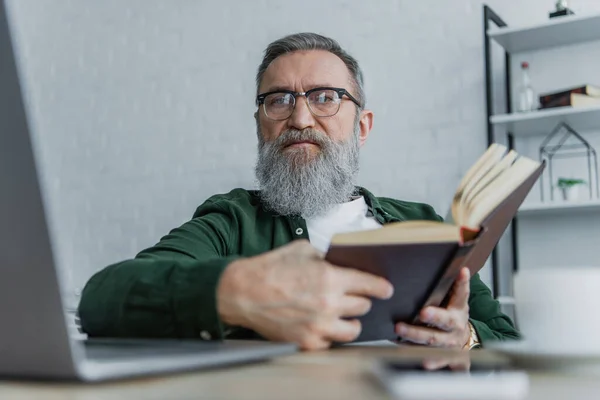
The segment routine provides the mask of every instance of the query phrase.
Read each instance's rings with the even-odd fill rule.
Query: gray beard
[[[258,127],[258,159],[255,169],[256,176],[261,190],[261,200],[267,208],[281,215],[289,216],[294,215],[309,218],[323,215],[334,206],[348,201],[355,192],[355,181],[359,168],[359,126],[356,120],[354,133],[346,142],[336,142],[324,134],[312,129],[299,130],[287,130],[274,141],[265,142]],[[311,153],[305,148],[285,148],[288,144],[302,140],[309,140],[320,145],[320,150],[317,154]]]

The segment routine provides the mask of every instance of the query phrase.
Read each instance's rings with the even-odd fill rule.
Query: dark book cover
[[[563,107],[572,106],[572,97],[570,93],[567,93],[567,94],[559,97],[553,98],[552,101],[546,102],[548,103],[541,104],[541,108],[544,109]]]
[[[547,109],[563,107],[580,107],[591,106],[600,104],[600,97],[594,97],[582,94],[568,94],[564,96],[557,98],[551,102],[542,107],[543,109]]]
[[[335,265],[357,269],[384,277],[394,285],[394,293],[391,299],[385,300],[373,299],[372,309],[365,316],[361,317],[362,331],[356,341],[383,340],[381,339],[395,340],[394,323],[400,321],[412,321],[416,316],[427,299],[429,292],[433,290],[443,273],[445,268],[455,257],[459,249],[459,244],[455,242],[443,243],[396,245],[392,244],[361,246],[332,246],[326,256],[326,260]]]

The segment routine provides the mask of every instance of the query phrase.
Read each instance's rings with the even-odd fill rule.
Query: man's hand
[[[333,342],[348,342],[353,340],[361,333],[360,321],[351,318],[366,314],[371,308],[370,297],[386,299],[392,296],[393,286],[385,279],[356,270],[338,267],[323,260],[323,255],[305,240],[298,240],[276,250],[254,257],[233,262],[224,271],[217,289],[217,301],[219,314],[226,324],[250,328],[269,340],[296,342],[302,349],[311,350],[327,348]]]
[[[468,323],[469,321],[469,309],[468,302],[470,291],[470,273],[468,268],[463,268],[460,273],[454,285],[452,294],[446,309],[435,307],[427,307],[422,310],[419,317],[420,321],[428,325],[428,327],[414,326],[400,322],[396,326],[396,332],[398,336],[405,340],[413,343],[438,347],[455,348],[462,348],[468,341],[470,334]]]

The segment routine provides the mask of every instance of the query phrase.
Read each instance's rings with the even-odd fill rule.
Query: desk
[[[391,354],[409,358],[420,358],[446,356],[451,353],[446,351],[421,348],[397,348],[350,347],[321,352],[301,353],[276,359],[270,362],[183,374],[131,380],[90,385],[19,382],[0,382],[0,400],[23,399],[84,400],[177,399],[244,399],[262,400],[275,399],[279,400],[296,399],[367,399],[371,400],[388,399],[386,393],[376,384],[368,378],[368,368],[376,357]],[[596,377],[571,376],[555,374],[536,374],[531,375],[530,400],[565,399],[572,400],[598,398],[600,394],[600,380]],[[479,350],[471,352],[473,361],[500,357],[488,351]]]

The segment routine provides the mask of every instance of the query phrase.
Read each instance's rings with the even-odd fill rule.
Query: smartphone
[[[471,368],[467,371],[454,371],[447,367],[437,370],[428,370],[424,368],[422,362],[390,358],[381,358],[374,363],[371,370],[373,376],[394,398],[421,400],[439,399],[452,400],[484,399],[489,400],[518,400],[526,398],[529,392],[529,378],[526,372],[513,369],[505,364],[471,362]]]

